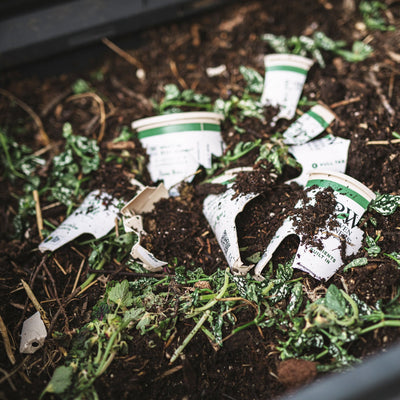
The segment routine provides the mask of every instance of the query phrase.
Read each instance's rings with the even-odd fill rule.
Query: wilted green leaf
[[[376,199],[371,202],[369,207],[379,213],[385,216],[393,214],[396,210],[399,205],[400,207],[400,195],[382,194],[381,194],[376,197]]]
[[[72,383],[73,373],[73,368],[70,366],[60,366],[56,368],[50,381],[41,395],[40,398],[42,398],[45,393],[49,393],[60,394],[64,393],[69,387]]]
[[[241,73],[246,81],[247,85],[247,88],[250,92],[255,93],[261,94],[263,90],[264,80],[262,76],[255,70],[251,68],[243,66],[239,67],[240,74]]]
[[[355,259],[349,263],[343,268],[343,272],[345,272],[352,268],[365,265],[368,263],[368,259],[365,257],[361,257],[363,258],[359,258]]]
[[[113,302],[119,306],[124,307],[128,307],[132,305],[133,303],[133,298],[132,294],[129,290],[129,283],[126,279],[121,282],[117,282],[115,286],[111,288],[109,292],[108,293],[108,299]]]
[[[331,284],[328,289],[325,296],[324,301],[324,305],[328,308],[335,312],[336,314],[339,318],[343,318],[346,314],[346,301],[339,289],[333,284]]]

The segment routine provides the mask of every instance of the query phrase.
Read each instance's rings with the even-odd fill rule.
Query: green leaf
[[[86,81],[82,79],[77,79],[72,86],[72,91],[73,89],[74,94],[80,94],[89,92],[93,91],[87,81]]]
[[[303,292],[302,283],[300,282],[296,282],[291,291],[291,295],[287,309],[288,314],[292,316],[296,315],[300,309],[301,306],[303,301]]]
[[[123,318],[125,322],[128,322],[140,319],[144,314],[145,313],[145,309],[143,308],[133,308],[125,312]]]
[[[386,253],[382,253],[386,256],[395,261],[398,265],[400,268],[400,252],[393,252],[388,254]]]
[[[346,314],[346,301],[339,289],[333,284],[331,284],[328,289],[323,302],[325,306],[335,312],[335,313],[339,318],[343,318]]]
[[[355,259],[348,264],[343,268],[343,272],[347,272],[350,269],[355,267],[362,266],[366,265],[368,263],[368,259],[365,257],[361,257],[363,258],[359,258]]]
[[[247,85],[247,88],[250,92],[255,93],[261,94],[263,90],[264,81],[262,76],[255,70],[251,68],[243,66],[239,67],[240,74],[241,73],[246,81]]]
[[[115,143],[123,141],[127,141],[131,140],[134,136],[134,133],[127,126],[123,126],[120,133],[118,137],[113,140],[113,143]]]
[[[108,299],[118,305],[118,306],[127,307],[131,306],[134,302],[132,294],[129,290],[129,283],[126,279],[124,281],[116,283],[116,285],[109,290],[108,295]]]
[[[400,207],[400,195],[381,194],[376,197],[376,199],[371,202],[369,207],[379,213],[385,216],[393,214],[396,210],[399,205]]]
[[[180,91],[176,84],[167,84],[164,86],[165,98],[164,96],[164,101],[175,100],[179,99],[180,95]]]
[[[72,383],[73,373],[73,368],[70,366],[58,366],[55,370],[51,379],[41,395],[40,398],[46,393],[62,394],[67,390]]]
[[[359,41],[355,41],[352,46],[352,50],[350,51],[342,49],[340,49],[336,50],[336,53],[344,58],[346,61],[351,62],[356,62],[363,61],[371,55],[373,51],[373,48],[369,45],[363,42]]]

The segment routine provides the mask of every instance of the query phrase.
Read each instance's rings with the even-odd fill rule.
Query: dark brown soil
[[[352,1],[283,1],[273,2],[254,0],[244,3],[232,2],[212,12],[175,23],[157,27],[142,33],[143,46],[129,51],[146,72],[145,80],[136,76],[136,67],[106,49],[96,69],[45,77],[27,76],[13,70],[1,74],[0,86],[31,107],[39,117],[50,140],[50,159],[60,152],[62,125],[70,121],[75,133],[97,139],[101,126],[97,104],[90,97],[70,98],[72,85],[79,77],[90,82],[105,104],[105,135],[101,143],[102,165],[94,179],[85,183],[85,188],[100,188],[128,201],[137,190],[129,180],[134,177],[146,185],[153,184],[146,168],[146,156],[138,140],[133,140],[122,149],[112,143],[124,126],[130,126],[131,121],[156,114],[150,99],[159,103],[164,96],[163,85],[173,83],[184,89],[191,88],[214,99],[242,93],[246,85],[238,67],[243,64],[264,74],[263,55],[273,52],[259,36],[265,33],[297,36],[319,30],[336,40],[364,40],[374,47],[373,55],[361,63],[350,63],[329,53],[325,59],[327,67],[323,69],[315,64],[308,73],[303,93],[309,99],[330,106],[337,116],[327,132],[351,141],[346,173],[377,192],[399,194],[400,170],[400,144],[392,141],[392,132],[400,132],[400,65],[399,56],[400,27],[397,23],[395,32],[361,31],[355,27],[361,19],[359,12],[344,8]],[[51,256],[41,254],[37,249],[40,240],[34,215],[29,217],[30,226],[21,239],[9,239],[14,235],[13,221],[23,189],[21,181],[11,182],[4,178],[1,165],[0,195],[0,314],[6,325],[16,360],[15,366],[11,364],[0,342],[0,398],[36,399],[47,384],[56,366],[63,363],[75,330],[89,321],[91,308],[103,294],[107,279],[122,279],[116,263],[104,267],[115,271],[103,276],[78,298],[71,295],[80,265],[84,265],[78,283],[83,282],[89,271],[88,262],[81,263],[89,254],[89,246],[66,245]],[[95,385],[101,399],[152,399],[160,397],[171,399],[273,399],[316,378],[315,365],[299,360],[280,361],[276,348],[280,333],[273,329],[253,327],[230,337],[216,353],[204,335],[195,335],[175,370],[166,357],[172,351],[156,335],[144,336],[134,329],[127,354],[118,356]],[[146,216],[144,243],[160,259],[189,268],[203,267],[208,274],[228,266],[202,211],[202,200],[207,193],[217,193],[220,186],[186,185],[179,197],[159,202],[154,211]],[[285,185],[283,178],[276,180],[269,165],[258,165],[254,172],[238,182],[237,191],[261,191],[260,196],[250,202],[237,219],[240,247],[244,247],[243,258],[262,251],[304,192],[297,184]],[[310,299],[332,283],[353,293],[372,306],[379,300],[387,301],[394,298],[400,283],[400,273],[395,263],[385,258],[378,258],[363,268],[354,268],[347,274],[338,273],[327,283],[321,283],[297,270],[294,277],[301,276]],[[21,285],[21,278],[28,283],[51,319],[51,332],[63,332],[67,338],[61,342],[49,336],[43,349],[32,355],[22,355],[18,351],[22,322],[35,311]],[[43,139],[33,118],[2,92],[0,96],[0,128],[6,128],[18,142],[24,143],[37,151],[44,147]],[[237,143],[270,138],[272,134],[284,131],[293,121],[280,120],[274,128],[267,123],[276,110],[266,108],[266,123],[251,117],[237,123],[244,133],[239,133],[228,120],[224,122],[222,132],[228,150],[234,149]],[[388,218],[370,211],[364,215],[363,228],[373,238],[381,234],[379,244],[383,253],[400,252],[400,210]],[[386,328],[370,333],[350,347],[355,356],[364,358],[400,340],[400,328]],[[65,218],[66,206],[43,203],[43,217],[55,226]],[[273,257],[284,263],[293,255],[298,244],[294,238],[288,238]],[[314,211],[312,230],[330,215],[321,204],[330,204],[329,190]],[[387,0],[386,16],[393,25],[400,20],[400,3]],[[227,73],[211,78],[206,75],[206,68],[226,64]],[[181,320],[176,340],[182,340],[194,325]],[[257,154],[252,152],[231,167],[254,165]],[[108,155],[121,156],[128,154],[120,164],[104,163]],[[287,179],[293,176],[294,171],[287,169],[283,175]],[[103,80],[93,78],[93,72],[101,72]],[[255,317],[242,315],[243,323]],[[46,177],[48,165],[40,172]],[[138,155],[142,156],[141,163],[135,161]],[[358,255],[365,256],[363,248]]]

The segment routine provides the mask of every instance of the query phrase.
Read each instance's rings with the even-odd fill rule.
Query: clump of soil
[[[302,385],[312,382],[317,376],[317,372],[316,363],[310,361],[299,359],[289,359],[284,361],[283,361],[278,365],[277,374],[279,379],[281,383],[292,389],[296,388]]]
[[[262,193],[271,190],[271,186],[274,184],[278,177],[276,173],[272,164],[265,160],[261,160],[255,164],[252,171],[242,171],[237,174],[235,181],[232,188],[235,190],[235,194],[233,198],[237,197],[239,194],[256,193]]]
[[[283,222],[292,211],[294,206],[303,194],[303,188],[295,183],[289,185],[285,184],[279,184],[269,187],[268,190],[261,194],[246,205],[242,213],[239,214],[236,219],[236,224],[238,235],[239,248],[245,248],[246,250],[242,251],[242,260],[258,252],[263,252],[270,241]]]
[[[313,246],[321,250],[323,249],[323,243],[321,239],[315,236],[318,230],[325,227],[332,228],[339,225],[333,214],[336,206],[336,201],[333,189],[329,187],[322,190],[318,190],[315,195],[315,202],[312,202],[312,198],[309,197],[310,192],[317,188],[315,185],[304,190],[304,195],[302,198],[303,204],[300,208],[296,208],[292,211],[293,219],[293,223],[297,234],[302,236],[304,243],[307,245]]]
[[[203,197],[196,196],[194,187],[187,185],[181,188],[181,195],[177,197],[172,197],[158,201],[151,212],[143,214],[144,229],[146,234],[142,236],[142,245],[159,259],[174,265],[183,265],[190,269],[201,267],[207,273],[212,273],[216,268],[224,266],[226,262],[222,252],[205,218],[201,213]]]

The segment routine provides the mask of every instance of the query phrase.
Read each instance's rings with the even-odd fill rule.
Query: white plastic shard
[[[272,54],[264,56],[265,72],[264,86],[261,98],[261,104],[268,105],[281,108],[278,114],[272,121],[275,121],[281,118],[291,119],[295,116],[295,112],[301,95],[308,71],[315,61],[298,55],[288,54]]]
[[[31,317],[24,321],[21,334],[20,353],[32,354],[42,347],[47,336],[47,331],[45,326],[42,320],[39,312],[37,312],[31,316]]]
[[[326,226],[318,228],[314,238],[322,242],[322,249],[309,243],[310,239],[300,233],[296,233],[295,222],[298,218],[296,214],[287,218],[275,234],[255,268],[255,276],[259,279],[263,279],[261,273],[282,241],[290,235],[298,235],[300,243],[293,261],[293,267],[305,271],[317,279],[322,280],[328,280],[343,264],[341,247],[344,246],[346,256],[353,255],[362,247],[363,231],[356,226],[371,201],[375,198],[375,194],[364,185],[347,175],[329,171],[317,171],[310,174],[307,187],[318,186],[307,193],[308,199],[307,205],[315,203],[315,194],[327,187],[333,188],[336,202],[335,210],[331,218],[337,223],[332,227]],[[296,205],[295,209],[302,209],[305,205],[301,199]],[[300,223],[307,223],[305,220]]]
[[[290,145],[301,145],[311,140],[323,132],[331,123],[335,119],[335,115],[326,107],[318,104],[314,106],[300,117],[283,133],[284,143]]]
[[[291,146],[289,147],[289,151],[302,167],[302,172],[300,176],[285,183],[295,182],[303,186],[307,183],[309,173],[321,169],[329,169],[329,171],[344,173],[346,169],[348,155],[348,151],[351,140],[335,137],[332,135],[327,135],[326,137],[312,141],[303,145]]]
[[[123,220],[124,228],[126,232],[135,232],[138,237],[138,242],[132,247],[131,254],[132,258],[139,260],[144,268],[152,272],[157,272],[162,270],[164,266],[168,264],[167,262],[159,260],[151,253],[140,245],[141,236],[146,233],[143,229],[142,215],[140,214],[152,211],[156,202],[164,198],[168,198],[168,191],[162,183],[156,187],[145,187],[130,201],[121,209]]]
[[[244,208],[247,203],[259,195],[256,193],[240,194],[234,198],[235,192],[231,187],[238,172],[246,169],[241,168],[236,168],[238,169],[230,170],[213,180],[212,183],[227,184],[227,189],[224,193],[216,195],[213,194],[206,197],[203,203],[203,213],[208,221],[213,231],[231,269],[232,273],[241,275],[245,275],[254,265],[245,265],[241,260],[236,227],[235,220],[237,216]],[[247,170],[252,170],[249,167]]]
[[[215,67],[210,67],[206,68],[206,73],[208,77],[213,77],[221,75],[227,71],[227,68],[225,64],[220,65]]]
[[[119,212],[117,200],[107,193],[96,190],[90,193],[84,200],[82,204],[45,239],[39,246],[40,252],[49,251],[54,251],[62,246],[78,237],[84,233],[91,234],[97,239],[106,235],[115,225],[115,218],[117,218]]]
[[[138,131],[138,137],[149,156],[148,170],[153,181],[162,180],[168,190],[171,190],[171,195],[178,195],[175,185],[183,181],[190,181],[193,177],[200,165],[210,169],[212,162],[212,155],[219,156],[223,155],[224,145],[221,134],[220,122],[224,119],[224,115],[211,112],[183,112],[146,118],[134,121],[131,127]]]

